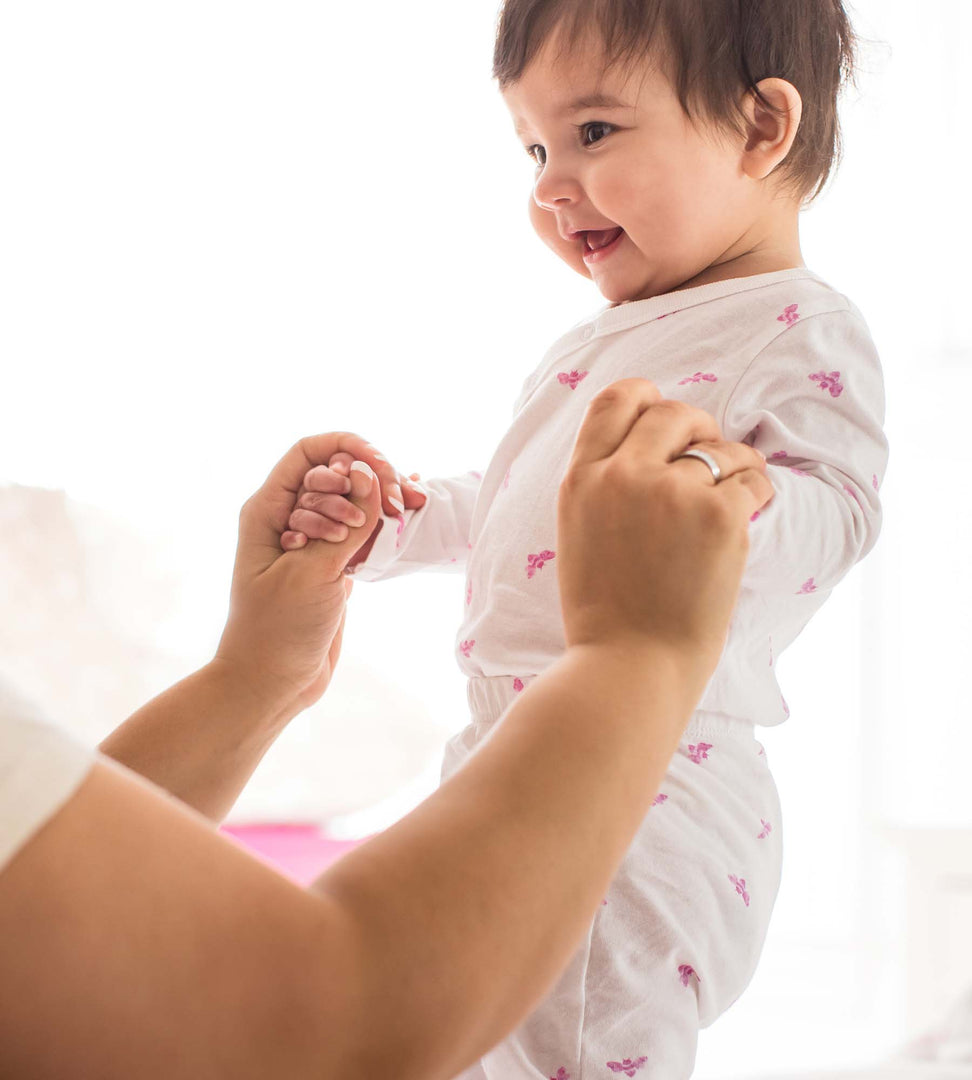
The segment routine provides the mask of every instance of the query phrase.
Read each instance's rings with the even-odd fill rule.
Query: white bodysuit
[[[378,581],[422,569],[466,573],[463,619],[457,635],[457,660],[467,677],[471,723],[447,744],[442,780],[456,772],[514,700],[566,650],[556,576],[556,499],[588,403],[602,388],[627,377],[649,378],[666,398],[679,398],[714,415],[725,439],[755,445],[767,456],[776,495],[750,525],[750,553],[724,651],[649,811],[577,953],[544,1001],[513,1033],[462,1075],[462,1080],[586,1080],[615,1076],[679,1080],[692,1074],[698,1033],[738,999],[754,973],[781,878],[781,822],[777,791],[753,725],[779,725],[790,714],[774,675],[775,658],[793,641],[844,575],[874,546],[881,527],[878,491],[888,461],[882,367],[866,323],[855,305],[807,268],[797,268],[708,284],[604,309],[561,336],[523,386],[510,427],[485,472],[426,481],[427,504],[386,520],[368,557],[355,571],[356,579]]]

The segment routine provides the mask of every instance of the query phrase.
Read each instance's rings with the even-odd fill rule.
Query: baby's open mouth
[[[588,250],[594,251],[607,246],[620,236],[623,231],[620,227],[608,230],[588,230],[585,236],[585,240]]]

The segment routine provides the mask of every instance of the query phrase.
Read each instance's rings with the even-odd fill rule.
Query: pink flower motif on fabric
[[[795,467],[790,467],[789,470],[796,475],[803,477],[806,477],[812,475],[808,472]]]
[[[746,906],[750,907],[750,896],[746,889],[746,880],[738,878],[734,875],[730,874],[728,878],[734,885],[738,894],[742,897]]]
[[[647,1063],[648,1059],[645,1055],[633,1060],[627,1057],[620,1062],[610,1061],[606,1063],[607,1067],[615,1073],[622,1073],[628,1077],[634,1077],[637,1072]]]
[[[661,793],[659,793],[653,800],[652,806],[661,805],[665,803],[668,799],[668,795]]]
[[[471,542],[467,542],[467,547],[468,551],[473,549],[473,545]]]
[[[810,375],[808,379],[819,383],[820,389],[829,391],[832,397],[836,398],[840,396],[844,388],[839,381],[840,377],[840,371],[833,371],[829,373],[822,371],[818,373]]]
[[[697,383],[701,381],[711,382],[713,383],[718,381],[718,379],[714,374],[697,372],[694,375],[680,381],[678,385],[681,386],[690,383]]]
[[[763,827],[763,831],[757,836],[757,839],[765,839],[772,830],[772,825],[768,822],[761,818],[761,823]]]
[[[785,322],[789,327],[796,323],[800,317],[798,313],[798,304],[792,304],[785,308],[783,314],[777,317],[777,321]]]
[[[511,466],[507,471],[504,478],[503,487],[505,491],[509,486],[510,480]]]
[[[472,584],[470,581],[467,586],[466,597],[466,603],[467,607],[471,602],[472,592]]]
[[[812,577],[806,581],[796,595],[801,595],[814,593],[817,588],[813,577]]]
[[[781,699],[786,718],[789,718],[790,714],[789,708],[784,698],[781,697]]]
[[[771,456],[770,460],[786,458],[790,455],[786,450],[775,451]]]
[[[549,1078],[549,1080],[571,1080],[570,1076],[565,1067],[559,1067],[555,1076]]]
[[[757,521],[761,515],[759,511],[757,511],[751,516],[750,521],[751,523]]]
[[[844,483],[843,488],[849,495],[855,499],[859,506],[861,506],[860,500],[856,492],[848,485]]]
[[[688,745],[688,755],[693,762],[701,764],[701,760],[708,760],[708,750],[712,749],[712,744],[701,742],[698,745]]]
[[[531,580],[536,571],[542,569],[548,560],[555,558],[555,553],[549,550],[545,550],[537,554],[532,554],[528,555],[527,577]]]
[[[678,971],[683,986],[687,987],[691,978],[694,977],[700,983],[702,979],[691,965],[684,964],[679,966]]]
[[[524,687],[524,685],[521,679],[518,677],[514,679],[513,685],[514,691],[518,693],[522,691]]]
[[[466,640],[461,643],[459,647],[463,655],[467,658],[469,658],[470,653],[475,644],[475,639],[471,640]]]
[[[872,477],[872,484],[875,490],[879,490],[879,481],[875,473]]]
[[[572,370],[569,374],[564,372],[558,373],[557,377],[559,382],[564,385],[569,385],[571,390],[574,390],[579,383],[588,375],[588,372],[579,372]]]
[[[477,480],[482,480],[482,473],[474,470],[469,471],[473,477],[474,476]]]
[[[398,516],[398,522],[396,534],[396,545],[395,543],[396,551],[400,546],[400,539],[404,526],[404,514]]]
[[[757,755],[758,756],[765,756],[765,751],[764,749],[761,745]]]

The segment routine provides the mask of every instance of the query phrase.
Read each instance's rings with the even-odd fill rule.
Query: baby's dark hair
[[[802,96],[802,115],[797,135],[786,158],[774,169],[780,189],[807,207],[817,198],[843,155],[837,100],[846,82],[856,85],[858,38],[840,0],[505,0],[499,13],[492,71],[502,91],[517,81],[554,31],[563,33],[561,54],[567,54],[591,33],[603,44],[607,65],[633,65],[650,56],[667,76],[686,116],[694,123],[697,116],[716,130],[742,138],[746,131],[739,101],[746,91],[753,90],[769,111],[782,115],[755,87],[762,79],[776,77],[789,81]]]

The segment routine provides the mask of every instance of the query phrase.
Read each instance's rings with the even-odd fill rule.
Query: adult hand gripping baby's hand
[[[373,469],[379,480],[383,513],[389,516],[400,516],[405,509],[415,510],[423,507],[428,499],[423,488],[413,482],[419,479],[419,473],[412,473],[408,479],[395,469],[373,445],[350,433],[343,433],[342,445],[349,448],[333,455],[326,466],[322,465],[309,470],[303,479],[296,504],[280,542],[285,550],[292,550],[303,545],[309,539],[321,539],[333,542],[343,541],[349,533],[346,526],[361,525],[360,512],[348,502],[346,497],[350,489],[350,470],[355,460],[364,461]],[[367,558],[385,520],[380,517],[367,541],[349,558],[348,569],[352,568]]]
[[[219,662],[231,665],[240,679],[251,685],[258,698],[277,702],[280,715],[288,719],[320,698],[330,681],[340,654],[348,598],[353,580],[344,574],[347,564],[375,532],[381,513],[381,489],[371,471],[354,470],[345,480],[348,506],[356,512],[356,521],[338,542],[326,543],[305,540],[290,551],[281,546],[297,501],[305,490],[303,480],[308,473],[341,453],[372,461],[388,483],[394,479],[391,467],[356,434],[341,432],[302,438],[279,462],[260,489],[245,503],[240,513],[239,538],[231,588],[229,616],[215,656]]]

